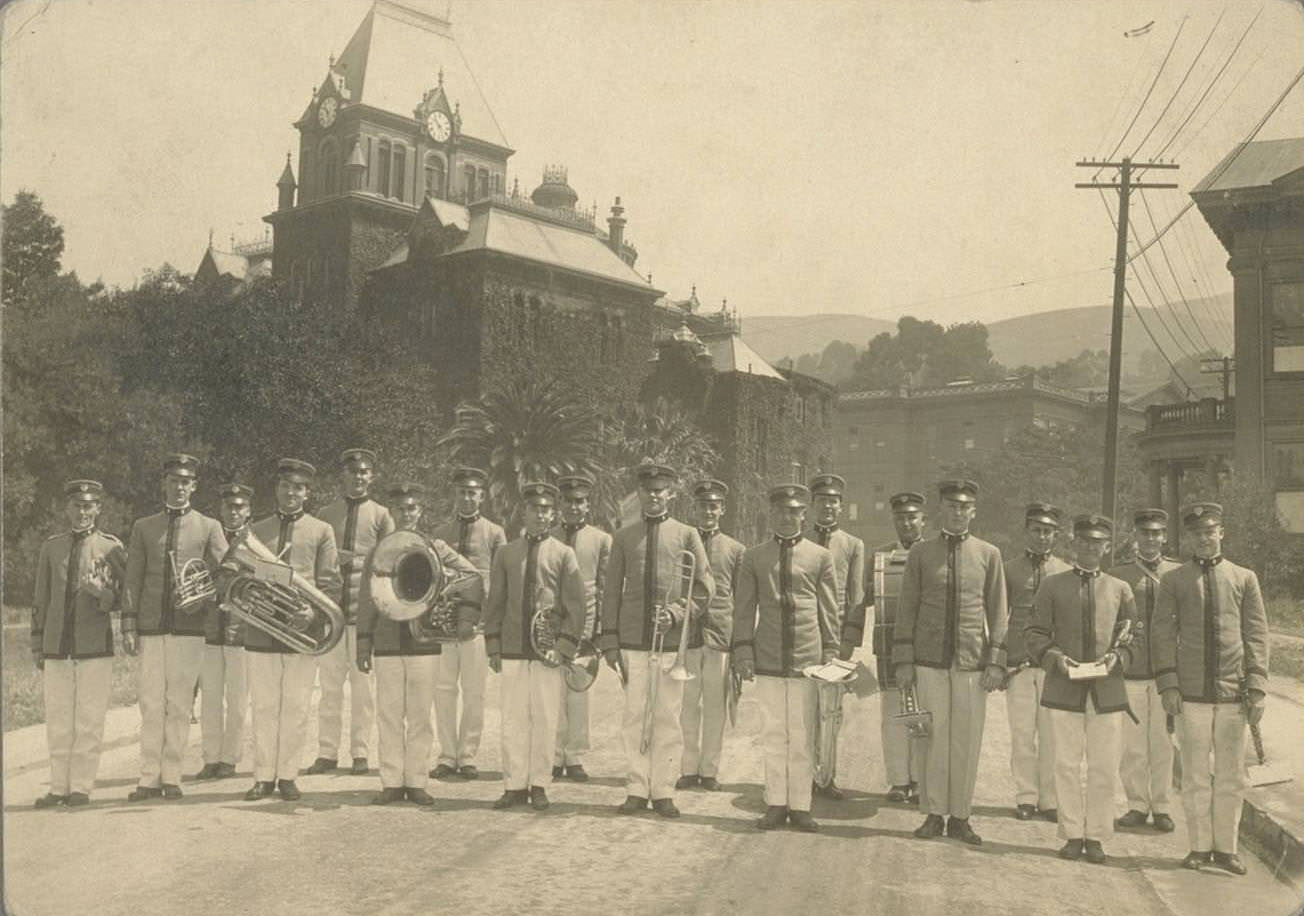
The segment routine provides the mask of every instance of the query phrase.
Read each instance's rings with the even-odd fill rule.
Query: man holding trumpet
[[[619,672],[626,689],[621,735],[627,763],[627,798],[616,810],[630,815],[646,809],[650,798],[654,812],[667,819],[680,816],[672,797],[683,753],[683,734],[679,724],[684,682],[671,675],[670,666],[675,654],[663,652],[662,646],[681,644],[685,617],[703,614],[715,587],[710,565],[697,529],[670,518],[669,506],[679,475],[664,465],[644,461],[636,470],[637,492],[642,513],[642,520],[622,528],[614,536],[605,585],[598,647],[611,668]]]

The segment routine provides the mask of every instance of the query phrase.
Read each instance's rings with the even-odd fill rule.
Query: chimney
[[[610,248],[618,257],[622,257],[623,239],[623,233],[626,221],[623,215],[624,209],[621,205],[620,197],[616,197],[611,210],[611,215],[607,221],[609,228],[609,238],[608,243]]]
[[[290,153],[287,152],[285,167],[277,183],[278,191],[278,210],[285,210],[294,208],[295,190],[297,186],[290,162]]]

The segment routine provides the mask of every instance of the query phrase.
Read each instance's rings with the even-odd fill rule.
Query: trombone
[[[654,608],[654,627],[649,656],[649,682],[641,732],[640,753],[647,753],[652,743],[655,721],[655,712],[660,676],[662,669],[665,636],[672,624],[673,618],[667,607],[668,597]],[[685,614],[682,623],[679,646],[675,662],[668,674],[673,680],[686,681],[695,676],[685,666],[689,628],[691,619],[692,586],[695,578],[696,558],[692,550],[685,549],[680,552],[677,563],[681,596],[685,601]]]

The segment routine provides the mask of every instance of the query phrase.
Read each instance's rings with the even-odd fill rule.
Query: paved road
[[[1003,699],[990,702],[974,825],[987,842],[978,850],[947,840],[918,841],[910,833],[921,819],[916,809],[886,803],[877,740],[878,697],[848,701],[840,780],[854,791],[843,803],[817,802],[820,834],[758,833],[751,824],[762,809],[760,758],[755,744],[760,712],[745,693],[738,728],[726,733],[724,793],[680,793],[681,820],[618,817],[611,810],[624,797],[615,737],[620,697],[608,671],[595,688],[593,782],[555,786],[549,813],[491,811],[499,791],[497,687],[491,675],[482,780],[433,783],[438,803],[431,811],[404,804],[381,809],[368,805],[379,778],[338,775],[301,778],[302,802],[243,802],[249,776],[218,783],[187,783],[182,801],[129,806],[125,801],[138,767],[134,745],[107,752],[91,807],[77,811],[35,812],[29,805],[46,790],[43,767],[22,768],[5,776],[5,868],[8,911],[17,914],[308,914],[693,913],[713,914],[815,912],[931,915],[956,909],[987,914],[1092,914],[1119,909],[1133,916],[1286,914],[1299,905],[1299,895],[1251,857],[1248,877],[1183,871],[1176,864],[1186,850],[1184,828],[1169,837],[1146,832],[1118,836],[1106,847],[1112,861],[1105,867],[1060,861],[1054,824],[1013,820]],[[186,771],[199,769],[196,728]]]

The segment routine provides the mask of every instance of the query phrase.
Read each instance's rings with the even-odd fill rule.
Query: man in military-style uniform
[[[282,800],[293,801],[302,797],[295,781],[299,773],[317,658],[294,651],[262,630],[248,628],[245,635],[246,662],[252,702],[255,783],[243,797],[251,801],[268,797],[278,790]],[[341,583],[334,531],[330,525],[305,511],[305,504],[316,475],[315,466],[295,458],[282,458],[277,465],[276,512],[251,526],[251,534],[333,601],[340,599]]]
[[[977,483],[955,478],[939,483],[941,534],[912,546],[904,572],[893,649],[896,682],[907,689],[918,681],[918,703],[932,715],[931,736],[920,741],[924,756],[922,805],[928,816],[914,834],[922,839],[936,837],[943,833],[975,846],[982,843],[969,821],[985,721],[986,693],[999,689],[1005,677],[1006,594],[1000,552],[994,545],[972,536],[968,529],[976,513]]]
[[[34,804],[38,808],[86,806],[97,774],[105,718],[109,701],[114,653],[112,615],[118,608],[119,592],[126,565],[126,553],[119,539],[94,527],[100,511],[103,487],[95,480],[79,479],[65,483],[65,518],[71,529],[48,538],[39,549],[31,627],[31,646],[35,665],[42,670],[46,729],[50,758],[49,791]]]
[[[698,787],[714,792],[720,788],[717,778],[726,714],[726,692],[729,688],[729,652],[733,623],[733,604],[739,563],[744,552],[743,545],[719,530],[720,521],[726,512],[727,485],[716,479],[698,481],[692,488],[694,520],[709,560],[715,587],[706,615],[693,624],[685,665],[694,677],[684,683],[684,695],[680,719],[684,737],[684,751],[677,789]]]
[[[434,735],[432,720],[437,658],[443,647],[440,642],[418,642],[413,636],[408,622],[398,622],[380,614],[371,591],[373,550],[364,563],[357,618],[358,636],[356,663],[360,671],[375,671],[381,790],[372,800],[372,804],[386,805],[405,799],[420,806],[434,805],[434,798],[428,793],[428,770]],[[483,585],[474,566],[437,538],[430,541],[447,577],[476,573],[465,586],[458,585],[456,602],[459,616],[478,620],[483,600]],[[406,482],[392,489],[389,494],[398,514],[399,530],[414,530],[421,514],[424,486]]]
[[[1182,864],[1194,870],[1210,864],[1240,876],[1246,871],[1237,853],[1238,831],[1246,785],[1245,754],[1246,726],[1258,724],[1264,712],[1269,656],[1267,619],[1256,573],[1226,560],[1221,553],[1223,511],[1218,503],[1206,502],[1193,504],[1183,512],[1184,529],[1193,546],[1195,557],[1161,578],[1151,644],[1157,684],[1165,711],[1175,717],[1183,774],[1181,793],[1191,850]],[[1208,761],[1212,749],[1214,771],[1210,780]]]
[[[596,640],[598,610],[601,606],[602,596],[612,539],[610,534],[588,523],[591,510],[591,498],[594,482],[585,475],[570,475],[559,478],[561,528],[556,537],[575,551],[585,590],[585,620],[581,637]],[[566,778],[580,782],[588,781],[589,777],[583,765],[582,755],[589,750],[589,691],[573,691],[563,683],[558,728],[557,743],[553,759],[553,778]]]
[[[863,541],[839,529],[846,484],[844,478],[836,474],[828,473],[815,476],[810,483],[811,500],[815,516],[812,541],[829,550],[833,558],[836,582],[838,620],[835,631],[840,643],[838,656],[846,661],[863,641],[864,611],[865,549]],[[814,785],[815,794],[834,800],[841,800],[845,794],[835,785],[837,751],[837,733],[830,744],[833,752],[827,764],[827,783]],[[836,702],[841,703],[846,691],[842,685],[822,684],[818,688],[836,695]],[[815,741],[819,747],[821,722],[817,719]],[[834,721],[842,721],[839,715]]]
[[[643,518],[615,532],[605,584],[598,646],[610,667],[620,673],[625,687],[621,734],[627,769],[627,798],[616,810],[630,815],[646,809],[649,799],[658,815],[671,818],[680,816],[672,796],[683,754],[683,735],[680,720],[684,683],[669,677],[685,618],[704,613],[715,586],[710,564],[696,529],[669,517],[669,504],[679,477],[672,468],[649,462],[636,467],[637,491]],[[657,678],[652,716],[652,734],[646,751],[642,750],[644,713],[652,696],[651,678]],[[680,565],[685,550],[695,559],[690,594],[685,594]],[[659,666],[652,652],[655,630],[664,635],[663,650]]]
[[[436,664],[435,710],[439,745],[438,760],[430,775],[438,779],[457,775],[467,779],[478,779],[478,770],[474,763],[483,730],[485,685],[488,667],[481,620],[468,618],[459,620],[459,642],[444,644]],[[455,517],[433,533],[474,565],[481,575],[487,602],[492,558],[495,551],[507,541],[502,526],[480,515],[489,479],[482,469],[456,468],[451,475]],[[459,691],[461,696],[461,721],[457,720]]]
[[[242,751],[249,700],[245,654],[243,650],[243,625],[215,601],[208,609],[204,653],[199,682],[201,694],[201,743],[203,766],[195,776],[196,780],[227,778],[235,776]],[[253,489],[240,483],[230,483],[218,490],[221,500],[219,513],[224,539],[233,547],[245,536],[252,511]],[[219,570],[217,576],[218,600],[229,575]]]
[[[417,482],[405,482],[391,488],[388,492],[391,518],[398,530],[418,531],[424,514],[426,493],[425,487]]]
[[[490,668],[501,675],[501,736],[504,791],[493,807],[503,809],[528,802],[535,810],[547,810],[560,705],[565,684],[563,667],[575,656],[585,621],[584,585],[574,550],[551,535],[560,493],[551,483],[531,482],[521,487],[525,508],[524,534],[498,549],[493,560],[489,598],[484,617],[486,647]],[[539,615],[543,632],[535,631],[535,615]]]
[[[802,537],[802,523],[810,496],[806,487],[796,483],[773,487],[769,495],[772,538],[747,550],[740,563],[734,615],[733,664],[744,681],[756,680],[757,697],[763,714],[761,741],[764,755],[767,811],[756,827],[763,830],[776,829],[787,820],[800,830],[812,832],[819,828],[810,815],[818,705],[817,682],[804,676],[805,667],[830,662],[837,654],[837,588],[833,557],[828,550]]]
[[[1028,654],[1047,672],[1039,703],[1049,711],[1060,838],[1066,841],[1058,855],[1070,860],[1082,857],[1096,865],[1107,860],[1101,843],[1113,833],[1113,799],[1121,749],[1121,713],[1128,710],[1128,696],[1122,673],[1131,657],[1130,639],[1136,611],[1131,589],[1125,582],[1100,571],[1100,562],[1109,549],[1113,533],[1112,520],[1098,515],[1077,516],[1073,524],[1074,568],[1048,575],[1039,586],[1025,636]],[[1097,662],[1105,673],[1090,677],[1077,677],[1074,672]],[[1080,774],[1084,758],[1086,763],[1085,793]]]
[[[1124,673],[1130,706],[1138,721],[1123,721],[1120,772],[1129,810],[1115,822],[1117,827],[1143,827],[1152,815],[1154,830],[1171,833],[1176,827],[1170,813],[1169,796],[1173,755],[1173,748],[1167,733],[1166,717],[1156,685],[1151,645],[1160,579],[1181,564],[1162,555],[1167,536],[1168,512],[1157,508],[1145,508],[1134,513],[1133,521],[1136,555],[1131,562],[1114,567],[1110,574],[1128,583],[1132,589],[1137,607],[1137,619],[1133,629],[1131,659]]]
[[[351,448],[343,451],[339,458],[344,496],[322,508],[317,515],[333,529],[339,553],[342,587],[340,606],[346,620],[345,634],[331,651],[317,658],[320,693],[318,712],[318,757],[307,769],[308,775],[330,772],[337,768],[343,718],[342,709],[344,684],[347,679],[350,690],[350,715],[349,736],[353,775],[364,775],[368,769],[368,743],[375,716],[372,677],[357,666],[357,633],[356,618],[366,561],[378,542],[394,530],[394,521],[386,508],[370,497],[369,492],[375,474],[376,454],[367,448]]]
[[[197,486],[198,458],[180,452],[165,459],[163,486],[166,510],[134,521],[129,541],[122,621],[124,645],[131,653],[138,633],[140,661],[138,693],[141,716],[140,744],[141,772],[138,786],[127,796],[130,801],[181,798],[181,769],[191,721],[191,712],[204,654],[206,612],[214,597],[191,601],[202,592],[201,585],[212,586],[212,577],[228,546],[218,521],[191,509],[190,500]]]
[[[910,548],[922,538],[926,526],[925,497],[917,492],[902,491],[889,498],[897,540],[881,545],[874,550],[866,569],[866,606],[874,606],[872,649],[877,661],[877,675],[882,688],[880,734],[886,775],[889,783],[888,801],[918,803],[918,784],[921,778],[922,756],[916,751],[912,740],[896,717],[902,713],[901,691],[896,682],[891,654],[899,595],[899,582]],[[886,595],[877,593],[875,563],[882,563],[885,585],[894,577],[897,585]]]
[[[1050,710],[1039,703],[1046,672],[1031,659],[1024,640],[1024,631],[1031,617],[1034,596],[1046,576],[1069,570],[1070,566],[1051,552],[1062,523],[1063,510],[1046,502],[1033,502],[1025,507],[1024,552],[1004,562],[1004,571],[1008,605],[1006,702],[1011,744],[1010,763],[1015,789],[1015,817],[1026,821],[1039,813],[1050,820],[1056,820],[1055,767]]]

